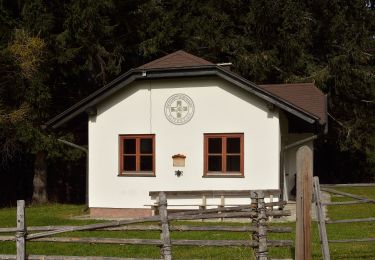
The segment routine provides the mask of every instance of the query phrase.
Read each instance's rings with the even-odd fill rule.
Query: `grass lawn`
[[[154,246],[108,245],[61,243],[27,242],[27,254],[62,255],[82,255],[124,257],[144,257],[159,258],[159,248]],[[81,215],[84,206],[51,204],[46,206],[34,206],[26,209],[26,220],[28,226],[56,225],[76,225],[91,224],[99,221],[90,220],[74,220],[70,217]],[[172,248],[174,258],[207,259],[252,259],[252,250],[245,247],[181,247],[175,246]],[[370,223],[331,224],[327,225],[328,233],[328,239],[335,239],[356,238],[375,237],[375,222]],[[330,244],[331,259],[375,259],[375,242],[347,244]],[[331,219],[366,218],[375,216],[375,204],[360,204],[359,205],[337,206],[330,206],[328,214]],[[159,238],[159,232],[119,231],[87,231],[61,234],[61,236],[82,237],[105,237],[128,238],[148,238],[155,239]],[[251,233],[212,232],[172,232],[172,239],[247,239],[251,237]],[[14,227],[16,223],[16,208],[5,208],[0,210],[0,227]],[[295,248],[270,248],[270,256],[274,258],[293,258]],[[362,188],[338,188],[341,190],[375,199],[375,188],[360,187]],[[313,222],[313,259],[321,259],[321,252],[318,235],[317,225]],[[15,254],[15,242],[0,242],[0,254]],[[270,239],[289,239],[294,240],[294,234],[274,234],[270,234]],[[246,225],[246,223],[222,223],[204,222],[203,225]],[[197,225],[202,225],[202,222],[178,222],[178,224]],[[347,199],[339,196],[333,196],[332,201],[341,201]],[[294,227],[295,223],[273,224],[273,225]]]

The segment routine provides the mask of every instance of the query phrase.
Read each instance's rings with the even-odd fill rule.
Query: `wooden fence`
[[[24,201],[17,201],[17,228],[0,228],[0,233],[4,233],[15,232],[15,236],[0,236],[0,241],[16,241],[17,249],[17,255],[0,255],[0,259],[80,259],[80,257],[66,256],[30,256],[26,254],[26,244],[30,241],[43,242],[106,244],[151,245],[160,246],[160,255],[162,259],[172,259],[172,249],[173,245],[186,246],[245,246],[253,248],[256,259],[264,260],[268,259],[268,251],[269,247],[277,247],[292,246],[292,241],[288,240],[269,240],[267,236],[269,232],[291,232],[291,229],[287,227],[272,227],[267,224],[268,217],[283,216],[290,215],[290,212],[282,210],[270,210],[277,206],[281,206],[286,205],[284,201],[265,203],[265,194],[277,195],[280,191],[272,191],[258,190],[256,191],[248,191],[251,201],[251,205],[244,205],[229,207],[224,207],[169,213],[167,209],[167,192],[162,191],[157,194],[159,198],[157,208],[159,215],[129,220],[124,220],[79,226],[61,226],[27,227],[25,221],[25,205]],[[133,239],[111,238],[79,237],[52,237],[53,235],[75,231],[79,231],[100,230],[116,230],[121,231],[136,230],[141,231],[160,230],[160,239]],[[252,240],[177,240],[171,239],[170,233],[177,231],[214,231],[237,232],[252,232]],[[219,218],[247,218],[251,220],[248,226],[243,227],[223,226],[205,226],[171,225],[170,220],[188,220],[211,219],[217,219]],[[158,222],[160,225],[153,225],[147,224],[135,226],[130,224],[138,224],[146,222]],[[94,259],[108,259],[104,257],[97,257]],[[28,234],[28,232],[38,232]]]
[[[317,217],[319,230],[319,234],[322,252],[323,260],[329,260],[330,258],[329,243],[342,243],[365,242],[375,242],[375,238],[348,239],[342,240],[328,240],[326,226],[326,224],[343,223],[368,222],[375,221],[375,217],[368,218],[354,219],[332,220],[326,220],[325,213],[322,206],[346,205],[350,205],[366,203],[375,203],[375,200],[353,194],[340,191],[334,189],[331,187],[348,187],[355,186],[359,187],[364,186],[374,186],[374,184],[352,184],[324,185],[320,185],[318,177],[314,177],[313,187],[314,189],[315,202],[317,211]],[[356,200],[349,201],[335,202],[329,202],[323,203],[321,197],[321,191],[339,195],[351,198]]]

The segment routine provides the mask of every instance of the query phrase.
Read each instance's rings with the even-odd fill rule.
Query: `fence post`
[[[325,216],[321,202],[320,194],[320,190],[319,177],[314,177],[314,191],[316,207],[317,216],[318,222],[318,227],[321,246],[323,256],[323,260],[330,260],[330,255],[328,242],[327,233],[326,229]]]
[[[25,258],[25,250],[26,246],[25,241],[26,232],[25,223],[25,201],[23,200],[17,200],[17,224],[16,241],[16,245],[17,255],[16,259],[19,260],[24,260]]]
[[[254,255],[256,258],[258,255],[258,250],[259,238],[257,230],[257,218],[252,218],[252,226],[256,228],[254,230],[252,233],[252,240],[258,243],[256,247],[253,247]],[[258,196],[256,192],[252,191],[251,191],[250,195],[251,199],[251,205],[255,205],[257,213],[258,211]]]
[[[160,192],[159,195],[159,212],[161,224],[161,230],[162,232],[160,236],[161,236],[161,241],[164,243],[162,244],[160,254],[161,252],[161,257],[165,260],[170,260],[172,259],[171,248],[171,243],[169,226],[167,208],[167,198],[165,192]]]
[[[270,201],[268,201],[272,204],[274,202],[273,197],[273,195],[270,195],[269,197]],[[273,217],[274,216],[270,216],[269,219],[269,221],[272,221]],[[273,211],[273,206],[271,206],[270,209],[270,211]]]
[[[264,198],[264,192],[262,191],[258,191],[258,216],[257,218],[259,243],[258,248],[258,259],[261,260],[267,260],[268,258],[267,237],[267,230],[266,221],[267,223],[266,208]]]
[[[266,224],[267,220],[266,209],[264,198],[264,192],[262,191],[254,191],[251,196],[252,202],[256,202],[257,209],[256,228],[257,232],[253,233],[253,238],[254,240],[254,237],[258,244],[256,248],[254,248],[254,250],[255,256],[257,260],[266,260],[268,259],[267,236],[267,228]]]
[[[295,253],[295,260],[311,260],[311,248],[312,244],[311,237],[311,215],[312,193],[312,186],[313,164],[313,154],[311,149],[307,146],[303,146],[298,149],[296,159],[297,168],[296,191],[296,230]]]

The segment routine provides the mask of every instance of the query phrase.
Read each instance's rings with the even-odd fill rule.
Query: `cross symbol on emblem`
[[[179,100],[175,102],[178,104],[174,107],[171,107],[171,112],[175,112],[177,117],[177,118],[181,118],[182,114],[182,112],[188,111],[188,107],[186,106],[182,106],[182,102],[183,101]]]

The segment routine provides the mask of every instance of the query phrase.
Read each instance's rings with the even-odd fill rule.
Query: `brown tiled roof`
[[[294,84],[281,84],[263,85],[259,85],[260,87],[274,95],[286,101],[319,118],[321,123],[325,123],[326,119],[326,99],[324,94],[312,83],[298,83]]]
[[[179,50],[155,60],[138,67],[140,69],[152,69],[171,68],[192,67],[210,65],[214,65],[214,64],[208,61],[188,53],[181,50]]]

